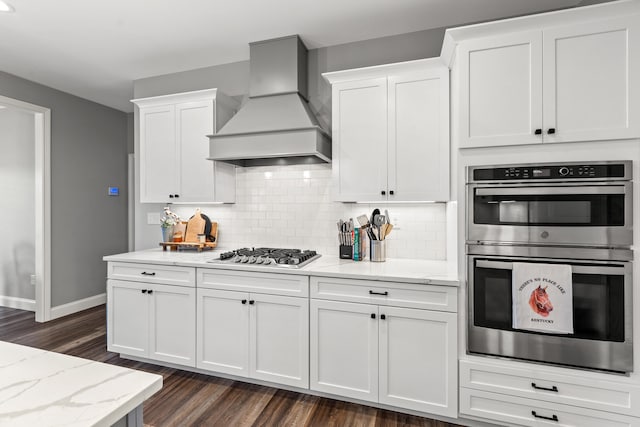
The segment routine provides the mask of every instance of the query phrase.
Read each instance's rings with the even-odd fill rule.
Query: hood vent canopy
[[[278,165],[313,163],[325,163],[331,161],[331,136],[323,129],[310,109],[307,99],[307,50],[298,35],[282,38],[250,43],[250,82],[249,99],[236,115],[215,135],[210,135],[210,159],[245,166]]]

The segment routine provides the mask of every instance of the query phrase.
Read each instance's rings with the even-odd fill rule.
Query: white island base
[[[0,341],[0,426],[36,426],[40,427],[55,426],[129,426],[142,427],[142,405],[145,400],[162,388],[162,376],[25,346]]]

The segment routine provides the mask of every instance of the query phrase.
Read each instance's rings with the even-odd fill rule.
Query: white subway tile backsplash
[[[345,204],[332,201],[331,165],[298,165],[237,168],[236,204],[226,205],[206,205],[201,207],[203,212],[219,224],[219,248],[226,249],[254,246],[291,247],[316,250],[324,256],[338,257],[337,220],[355,218],[362,214],[370,216],[372,210],[377,207],[383,212],[387,208],[393,222],[397,224],[387,241],[387,256],[395,258],[446,259],[446,205],[442,203],[410,204]],[[176,205],[172,209],[186,220],[194,213],[195,206]]]

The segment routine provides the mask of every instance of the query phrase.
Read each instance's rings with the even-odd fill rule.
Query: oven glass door
[[[627,308],[625,304],[625,269],[623,265],[609,265],[582,263],[570,263],[572,267],[573,295],[573,317],[574,333],[567,335],[555,335],[590,340],[617,342],[625,342],[625,316]],[[473,293],[472,298],[474,326],[530,334],[541,334],[536,332],[512,329],[512,263],[519,260],[480,258],[476,258],[473,262]],[[524,262],[541,262],[527,260]]]
[[[476,188],[473,201],[473,224],[524,226],[598,227],[625,226],[625,185],[603,186],[549,187]]]

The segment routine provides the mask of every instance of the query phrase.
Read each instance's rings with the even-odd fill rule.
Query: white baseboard
[[[91,308],[106,303],[106,293],[97,295],[51,308],[51,313],[50,320],[56,319],[65,316]]]
[[[0,306],[12,308],[25,310],[35,312],[36,310],[36,304],[35,300],[32,300],[23,298],[4,296],[0,296]]]

